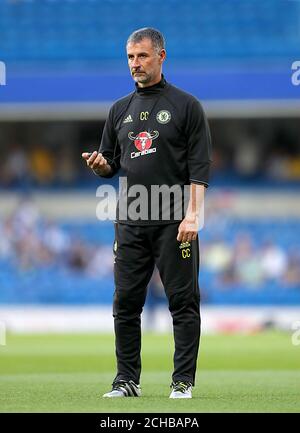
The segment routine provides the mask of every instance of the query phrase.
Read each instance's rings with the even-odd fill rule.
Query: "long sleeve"
[[[112,171],[107,175],[101,177],[111,178],[117,173],[120,168],[120,149],[116,133],[113,116],[113,106],[109,113],[107,120],[106,120],[99,149],[99,150],[107,160],[108,163],[111,167]]]
[[[212,160],[211,140],[210,132],[208,122],[203,109],[199,101],[192,99],[187,108],[186,125],[185,133],[187,137],[188,147],[188,165],[190,181],[192,183],[198,183],[207,186],[209,185],[209,173]]]

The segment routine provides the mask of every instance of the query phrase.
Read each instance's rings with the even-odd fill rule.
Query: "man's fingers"
[[[190,242],[197,239],[197,232],[193,232],[195,231],[191,232],[190,232],[188,236],[188,241]]]
[[[105,165],[107,164],[107,160],[101,155],[103,154],[99,154],[95,161],[95,163],[96,163],[100,165]]]
[[[184,243],[188,241],[189,240],[188,237],[188,233],[183,230],[181,231],[180,231],[177,237],[177,240],[182,243]]]
[[[87,152],[83,152],[82,154],[82,158],[86,160],[88,166],[89,166],[93,163],[96,158],[98,154],[98,153],[99,152],[95,151],[91,153]]]
[[[179,230],[177,237],[177,241],[182,242],[182,231]]]
[[[190,242],[197,239],[197,233],[193,232],[183,231],[184,230],[180,231],[179,232],[177,238],[178,241],[183,243],[186,242]]]
[[[101,153],[99,153],[96,151],[95,151],[91,153],[86,152],[82,153],[82,158],[86,160],[88,166],[92,168],[92,169],[97,168],[100,166],[106,165],[107,164],[107,160],[103,157]]]
[[[91,165],[91,168],[94,169],[98,168],[107,164],[107,160],[103,157],[101,153],[99,153]]]
[[[184,233],[183,237],[182,238],[182,242],[184,242],[184,243],[189,241],[189,237],[188,233]]]
[[[92,159],[90,163],[90,167],[93,169],[98,167],[99,166],[99,162],[101,161],[102,156],[101,154],[97,154],[95,158]]]
[[[188,240],[190,242],[196,240],[197,236],[197,234],[193,233],[191,233]]]
[[[82,158],[86,160],[87,161],[91,155],[91,153],[87,152],[83,152],[82,154]]]
[[[87,161],[88,166],[92,167],[93,164],[98,155],[98,153],[99,152],[95,151],[91,153]]]

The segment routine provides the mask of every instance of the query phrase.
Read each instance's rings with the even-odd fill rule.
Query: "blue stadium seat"
[[[297,57],[299,50],[299,28],[300,4],[296,1],[266,0],[262,2],[255,0],[232,1],[222,0],[212,0],[204,2],[193,0],[186,2],[179,0],[154,0],[150,2],[111,0],[87,1],[79,0],[69,1],[39,0],[11,2],[7,0],[0,0],[0,50],[2,58],[15,62],[25,61],[44,62],[66,61],[75,60],[81,62],[124,58],[124,42],[133,29],[147,25],[161,29],[167,37],[169,58],[182,60],[182,58],[197,60],[213,59],[230,60],[264,59],[277,60],[281,58]],[[153,12],[160,10],[159,15]]]
[[[23,269],[18,267],[15,258],[5,260],[0,258],[0,303],[50,303],[87,304],[92,303],[111,304],[114,290],[113,275],[98,278],[92,277],[82,272],[73,270],[67,267],[60,261],[51,265],[45,265],[36,269]],[[288,305],[300,304],[300,286],[296,284],[286,287],[277,281],[268,281],[257,287],[251,287],[234,284],[224,288],[218,282],[219,275],[202,265],[200,276],[200,284],[203,295],[204,302],[219,304],[257,304],[261,305],[272,304],[277,305],[281,304]],[[239,233],[246,232],[254,242],[255,247],[261,247],[266,240],[271,240],[286,251],[294,247],[300,252],[298,239],[295,233],[300,233],[300,223],[298,219],[274,220],[232,220],[224,226],[221,239],[233,246]],[[113,224],[109,222],[97,222],[83,221],[79,222],[65,221],[60,227],[73,238],[80,239],[88,244],[112,246],[114,235]],[[201,233],[201,242],[205,243],[216,239],[213,228],[206,227]]]

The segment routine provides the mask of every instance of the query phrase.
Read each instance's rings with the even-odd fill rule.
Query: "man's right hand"
[[[97,152],[97,151],[92,152],[94,153],[88,153],[86,152],[82,153],[82,158],[85,159],[85,160],[87,164],[96,174],[105,176],[111,172],[111,168],[107,161],[103,156],[102,154]]]

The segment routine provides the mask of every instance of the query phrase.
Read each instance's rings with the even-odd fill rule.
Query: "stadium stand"
[[[166,35],[170,81],[201,98],[209,114],[214,146],[214,169],[209,196],[215,187],[235,188],[243,195],[245,187],[255,189],[247,210],[261,207],[260,193],[267,189],[278,193],[277,202],[283,203],[287,193],[291,193],[289,204],[278,219],[271,205],[265,215],[236,215],[230,212],[225,215],[216,206],[216,211],[207,215],[204,230],[200,233],[202,259],[200,277],[203,303],[215,305],[300,305],[300,211],[292,213],[298,200],[300,173],[299,87],[291,85],[291,63],[299,58],[300,22],[300,2],[289,0],[208,0],[173,0],[141,2],[137,0],[0,0],[0,60],[7,64],[7,84],[0,89],[0,304],[58,304],[63,305],[100,304],[111,305],[113,293],[112,258],[113,223],[102,223],[79,214],[78,208],[64,216],[68,195],[72,188],[94,198],[99,180],[88,172],[80,158],[81,151],[98,148],[99,139],[109,107],[113,101],[132,89],[125,58],[124,44],[129,34],[138,27],[155,26]],[[39,209],[22,202],[9,213],[10,194],[49,190],[62,197],[60,205],[52,206],[57,219],[52,220]],[[233,111],[232,100],[241,102]]]
[[[142,2],[135,0],[122,1],[118,0],[22,0],[18,1],[0,0],[0,11],[1,55],[6,62],[42,62],[122,60],[124,55],[123,46],[128,35],[133,29],[147,25],[162,29],[167,37],[169,57],[173,59],[197,59],[201,60],[216,59],[220,62],[238,59],[247,62],[254,59],[266,61],[293,58],[299,53],[299,26],[300,6],[298,1],[269,0],[259,1],[254,0],[232,1],[217,0],[203,1],[194,0],[184,1],[178,0]]]
[[[0,226],[0,303],[59,304],[110,304],[113,296],[112,254],[113,226],[111,222],[95,222],[83,219],[52,222],[44,218],[30,201],[24,200],[19,206]],[[203,303],[216,304],[239,304],[258,305],[271,304],[293,305],[300,302],[300,254],[299,241],[294,235],[300,231],[300,220],[295,218],[276,219],[264,218],[239,219],[227,213],[213,211],[208,214],[204,230],[200,232],[200,240],[202,260],[200,278]]]

